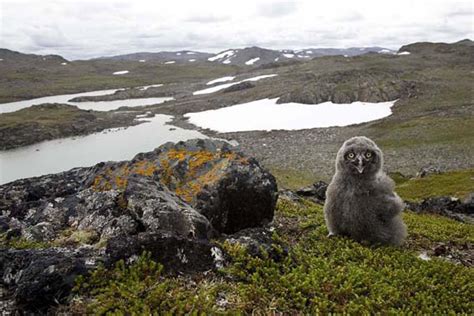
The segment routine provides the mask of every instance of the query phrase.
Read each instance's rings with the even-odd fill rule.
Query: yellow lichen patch
[[[177,160],[181,161],[185,159],[189,153],[188,151],[182,150],[170,149],[167,154],[169,160]]]
[[[156,165],[152,162],[148,161],[139,161],[133,165],[133,171],[131,172],[141,175],[151,177],[153,174],[157,169]]]
[[[185,179],[176,185],[175,193],[187,202],[191,202],[203,188],[206,185],[211,185],[217,181],[222,173],[220,171],[224,170],[232,161],[228,159],[236,156],[230,155],[223,156],[219,153],[214,154],[212,153],[194,152],[191,159],[195,159],[193,164],[185,178]],[[198,176],[195,175],[198,174],[199,168],[210,161],[217,161],[211,169]],[[218,161],[219,158],[225,158]]]
[[[100,174],[96,176],[93,182],[92,186],[93,190],[98,191],[107,191],[112,189],[113,188],[111,182],[109,181],[111,172],[110,168],[109,168],[105,170],[104,174]]]

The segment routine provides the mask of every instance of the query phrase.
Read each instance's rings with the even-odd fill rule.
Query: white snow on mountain
[[[206,85],[210,85],[221,82],[230,81],[236,78],[234,77],[236,76],[228,76],[219,78],[209,81]]]
[[[221,53],[212,57],[210,57],[209,56],[208,61],[215,61],[219,59],[227,58],[235,54],[236,53],[232,50],[228,50]]]
[[[259,60],[260,60],[260,57],[256,57],[256,58],[251,59],[245,62],[246,65],[252,65]]]
[[[112,74],[114,75],[123,75],[129,73],[129,72],[128,70],[125,70],[121,71],[117,71]]]
[[[219,85],[209,88],[193,92],[193,95],[199,95],[204,94],[213,93],[237,84],[248,81],[257,81],[263,79],[273,77],[278,75],[276,74],[272,74],[268,75],[263,75],[250,78],[242,80],[237,82],[224,84]]]

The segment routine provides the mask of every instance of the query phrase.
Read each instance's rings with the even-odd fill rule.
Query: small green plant
[[[150,258],[150,254],[145,252],[132,264],[126,265],[123,260],[117,262],[114,268],[109,270],[100,266],[87,277],[80,276],[76,280],[75,292],[82,295],[86,295],[91,298],[87,307],[89,312],[98,315],[112,314],[117,315],[140,315],[165,312],[175,314],[196,313],[200,311],[211,311],[215,300],[216,288],[212,283],[200,284],[199,288],[188,287],[186,280],[163,276],[163,266]]]

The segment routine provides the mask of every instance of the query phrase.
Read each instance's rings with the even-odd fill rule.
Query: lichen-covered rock
[[[121,258],[129,262],[146,250],[151,253],[152,258],[162,263],[166,270],[179,273],[203,271],[222,266],[222,250],[209,240],[223,233],[233,233],[248,227],[258,227],[272,220],[277,197],[277,189],[274,177],[259,166],[258,162],[232,150],[227,142],[207,140],[193,140],[176,144],[168,143],[151,152],[139,154],[131,161],[100,163],[90,168],[77,168],[62,173],[20,180],[0,186],[0,234],[3,241],[31,243],[43,247],[57,247],[61,248],[16,250],[0,248],[0,287],[5,288],[20,306],[30,306],[39,310],[67,297],[75,277],[87,271],[87,262],[101,260],[110,265]],[[75,251],[83,248],[91,250],[87,253]]]
[[[92,177],[88,180],[88,184],[94,191],[126,190],[130,177],[137,174],[145,178],[149,178],[167,187],[205,216],[211,223],[214,229],[222,233],[232,233],[244,228],[259,226],[272,220],[277,197],[277,188],[275,179],[272,175],[260,167],[257,161],[242,154],[231,150],[231,146],[227,142],[207,140],[193,140],[185,142],[168,143],[151,152],[137,155],[132,161],[110,164],[97,165]],[[125,198],[122,203],[127,203]]]

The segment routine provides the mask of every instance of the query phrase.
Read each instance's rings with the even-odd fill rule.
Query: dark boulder
[[[325,201],[326,197],[326,192],[328,185],[328,184],[323,181],[319,181],[309,186],[298,189],[295,193],[300,196],[305,197],[310,197],[315,199],[318,201]]]
[[[198,240],[179,236],[163,231],[164,232],[146,233],[142,233],[130,236],[118,236],[110,239],[107,245],[106,251],[108,263],[110,265],[121,259],[131,262],[145,251],[150,252],[150,258],[163,264],[167,272],[182,272],[190,274],[214,269],[217,265],[213,256],[213,248],[219,248],[205,239]]]
[[[223,92],[226,93],[232,92],[239,91],[252,88],[256,85],[248,81],[245,81],[240,83],[232,85],[229,87],[224,89]]]
[[[244,228],[260,226],[272,220],[277,198],[277,188],[275,178],[260,166],[256,160],[245,156],[241,153],[233,151],[228,143],[220,141],[202,140],[193,140],[185,142],[168,143],[149,153],[137,155],[132,161],[98,166],[87,184],[96,191],[123,190],[127,187],[130,176],[136,174],[150,178],[168,188],[209,220],[215,230],[222,233],[233,233]]]
[[[407,208],[415,212],[420,213],[430,213],[437,214],[445,216],[461,221],[474,223],[474,200],[472,195],[463,201],[457,198],[443,196],[439,197],[432,197],[425,199],[420,202],[416,202],[406,201]]]
[[[11,298],[15,301],[16,308],[20,310],[31,312],[44,312],[51,306],[65,303],[68,296],[75,283],[75,279],[78,275],[82,275],[96,266],[97,260],[95,255],[89,250],[80,250],[76,251],[65,249],[53,248],[55,249],[28,249],[22,250],[4,249],[0,250],[0,283],[2,288],[9,290]]]

